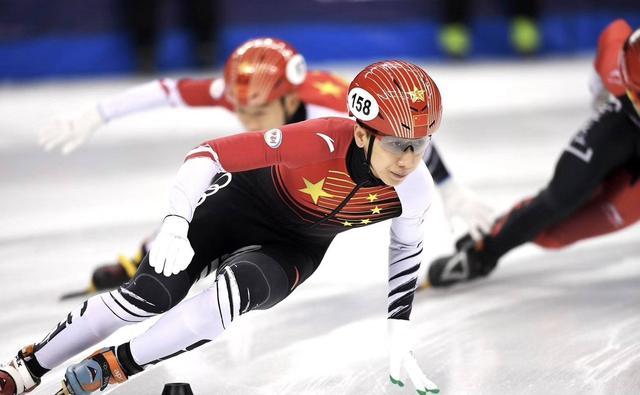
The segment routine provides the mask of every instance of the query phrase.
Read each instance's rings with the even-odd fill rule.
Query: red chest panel
[[[343,159],[337,159],[310,166],[306,166],[296,169],[292,169],[282,166],[277,166],[273,171],[274,182],[284,202],[302,218],[309,221],[317,221],[328,215],[344,201],[356,186],[348,173]],[[378,186],[374,187],[361,187],[349,200],[327,223],[336,226],[347,228],[367,225],[398,216],[401,212],[401,205],[394,188],[389,186]]]

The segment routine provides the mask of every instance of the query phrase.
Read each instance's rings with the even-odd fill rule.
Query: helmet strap
[[[281,96],[279,100],[284,114],[285,124],[287,124],[291,116],[291,114],[289,114],[287,110],[286,101],[284,96]]]
[[[307,112],[304,103],[300,102],[297,108],[290,113],[287,112],[287,110],[284,97],[281,97],[280,100],[284,113],[285,119],[285,124],[289,124],[303,121],[307,119]]]
[[[368,170],[369,168],[369,173],[373,179],[377,178],[375,177],[371,168],[371,161],[374,142],[376,138],[375,134],[370,133],[369,135],[369,139],[368,148],[366,154],[366,163]]]

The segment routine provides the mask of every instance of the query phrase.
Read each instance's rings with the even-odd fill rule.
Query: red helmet
[[[627,89],[632,90],[636,92],[640,92],[640,29],[637,29],[629,36],[624,45],[619,61],[620,71],[623,83]]]
[[[623,83],[627,89],[632,90],[636,92],[640,92],[640,29],[636,29],[629,37],[624,44],[620,59],[620,71]]]
[[[281,40],[270,38],[260,38],[247,41],[236,49],[227,60],[224,71],[225,94],[228,100],[235,105],[261,105],[281,97],[296,90],[299,85],[303,83],[306,77],[306,64],[304,58],[289,44]]]
[[[441,96],[438,87],[428,74],[420,67],[404,61],[385,61],[372,64],[363,69],[351,82],[347,99],[349,111],[359,122],[381,134],[410,139],[422,138],[432,134],[437,130],[440,124],[442,112]]]

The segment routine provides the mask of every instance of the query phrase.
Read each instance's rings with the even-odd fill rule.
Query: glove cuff
[[[393,332],[408,331],[408,330],[411,326],[411,322],[409,320],[403,319],[402,319],[391,318],[387,319],[389,331]]]
[[[388,328],[390,340],[392,347],[398,347],[409,349],[413,342],[413,338],[411,330],[412,326],[410,320],[394,319],[388,319]]]
[[[81,121],[89,130],[94,131],[104,124],[106,122],[97,105],[92,107],[88,109],[83,112],[81,117]]]
[[[170,214],[164,217],[162,228],[167,231],[174,234],[178,235],[182,235],[186,236],[188,232],[189,226],[189,221],[185,218],[181,216],[173,214]]]

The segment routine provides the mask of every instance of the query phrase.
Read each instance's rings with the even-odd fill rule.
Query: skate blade
[[[67,380],[62,380],[62,388],[54,394],[57,395],[74,395],[68,388],[66,381]]]
[[[97,291],[94,285],[90,283],[90,286],[83,290],[81,290],[64,294],[60,297],[60,301],[76,298],[90,296],[96,293]]]

